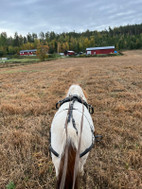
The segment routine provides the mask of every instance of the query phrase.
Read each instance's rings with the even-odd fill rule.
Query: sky
[[[74,31],[77,32],[83,32],[87,30],[87,29],[91,31],[97,30],[99,31],[106,30],[110,27],[112,28],[121,26],[134,24],[138,24],[142,23],[142,0],[128,0],[130,1],[122,0],[22,0],[0,0],[0,33],[7,32],[7,36],[13,36],[16,31],[20,35],[26,35],[29,33],[35,33],[39,34],[41,32],[54,31],[55,33],[70,32]]]

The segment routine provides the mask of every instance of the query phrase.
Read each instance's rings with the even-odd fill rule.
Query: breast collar
[[[78,135],[78,131],[77,130],[75,121],[73,117],[73,113],[72,113],[74,109],[73,106],[75,101],[77,101],[82,104],[85,105],[91,115],[92,114],[94,113],[94,109],[93,109],[92,105],[88,104],[87,102],[83,100],[77,95],[73,95],[71,96],[70,96],[64,99],[57,102],[56,105],[56,109],[57,109],[62,105],[67,102],[72,102],[70,106],[70,112],[68,116],[68,122],[67,120],[68,124],[72,119],[72,122],[73,126],[76,131],[77,136]],[[102,136],[100,135],[95,136],[94,133],[94,132],[91,126],[90,127],[92,134],[92,144],[81,153],[80,154],[80,158],[87,154],[93,147],[94,145],[95,140],[96,142],[101,141],[97,139],[102,138]],[[51,141],[50,141],[50,145],[49,149],[51,153],[53,153],[56,157],[60,157],[60,155],[53,149],[51,145]],[[50,133],[50,138],[51,140],[51,131]],[[69,109],[64,109],[67,110]],[[90,123],[89,124],[90,126]]]

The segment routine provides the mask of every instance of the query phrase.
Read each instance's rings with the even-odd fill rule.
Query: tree
[[[27,35],[27,41],[31,43],[34,42],[32,35],[29,33]]]
[[[1,56],[3,56],[7,54],[8,45],[7,44],[7,36],[6,32],[2,32],[0,36],[0,44]]]
[[[13,55],[17,53],[17,49],[15,47],[11,46],[9,46],[8,49],[8,53],[9,55]]]
[[[66,42],[62,44],[62,52],[64,52],[68,50],[69,50],[69,46],[68,42]]]
[[[3,55],[3,51],[1,49],[0,51],[0,57],[4,56]]]
[[[44,32],[40,32],[39,36],[41,41],[44,42],[45,37]]]
[[[51,41],[55,39],[56,37],[56,35],[54,31],[51,31],[50,34],[50,39]]]
[[[0,46],[6,46],[7,44],[7,36],[6,32],[2,32],[0,36]]]
[[[38,38],[36,33],[32,33],[32,36],[33,42]]]
[[[40,61],[44,61],[47,56],[48,50],[49,48],[47,44],[45,46],[44,44],[39,42],[37,48],[37,56],[39,57]]]
[[[14,35],[13,46],[18,47],[20,46],[19,37],[17,32],[16,31]]]
[[[45,34],[45,38],[47,42],[49,42],[49,38],[50,36],[49,32],[46,32]]]

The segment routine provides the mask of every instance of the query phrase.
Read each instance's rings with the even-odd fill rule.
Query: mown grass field
[[[95,145],[90,154],[85,167],[85,175],[80,178],[80,189],[142,189],[142,51],[129,51],[124,53],[125,56],[97,58],[72,58],[40,63],[3,68],[0,68],[0,189],[14,189],[50,189],[55,188],[56,179],[55,172],[50,156],[49,149],[49,130],[52,119],[56,111],[55,106],[57,101],[63,99],[70,85],[77,82],[88,93],[88,102],[93,105],[95,111],[92,116],[96,130],[96,134],[103,134],[103,140]]]

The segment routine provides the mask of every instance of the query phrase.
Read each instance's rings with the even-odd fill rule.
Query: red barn
[[[20,53],[21,56],[25,55],[26,56],[32,55],[36,55],[37,49],[33,49],[31,50],[21,50]]]
[[[71,56],[75,55],[75,52],[73,51],[65,51],[64,54],[66,56]]]
[[[86,54],[89,55],[105,54],[107,54],[114,53],[115,47],[116,46],[106,46],[104,47],[94,47],[86,48]]]

